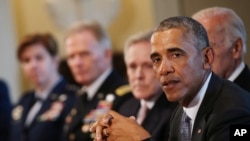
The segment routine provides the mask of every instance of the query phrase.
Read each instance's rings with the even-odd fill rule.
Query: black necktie
[[[88,103],[88,97],[87,92],[85,92],[80,96],[82,100],[82,101],[86,103],[87,101]]]
[[[86,103],[88,100],[88,96],[87,91],[83,88],[79,90],[78,89],[77,93],[79,96],[80,100],[84,103]]]
[[[180,128],[181,132],[181,140],[184,141],[191,141],[191,130],[190,121],[191,119],[187,116],[185,112],[184,111],[182,116]]]

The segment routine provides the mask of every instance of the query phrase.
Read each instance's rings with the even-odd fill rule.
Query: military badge
[[[100,100],[97,106],[97,108],[91,111],[87,114],[83,120],[84,125],[88,125],[92,122],[95,122],[99,117],[100,116],[104,114],[109,111],[112,107],[113,101],[115,98],[114,94],[108,94],[105,99],[106,100]],[[82,131],[86,131],[87,130],[83,130],[83,128],[85,129],[87,128],[83,127],[82,128]]]
[[[54,102],[53,102],[49,110],[42,114],[39,118],[40,121],[54,121],[60,116],[62,109],[63,111],[64,103],[60,101],[56,101]]]

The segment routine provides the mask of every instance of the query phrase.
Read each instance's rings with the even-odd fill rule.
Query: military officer
[[[112,53],[111,44],[108,36],[106,32],[98,22],[94,21],[85,21],[78,23],[74,24],[69,30],[65,38],[65,50],[67,58],[67,62],[76,82],[82,85],[82,88],[77,99],[76,105],[75,105],[66,121],[65,129],[67,134],[67,138],[71,141],[92,141],[95,135],[89,133],[89,123],[96,120],[99,115],[110,109],[116,110],[130,95],[122,95],[123,91],[127,89],[126,86],[126,81],[113,69],[112,64]]]
[[[74,104],[75,100],[75,88],[68,84],[59,74],[57,68],[59,59],[57,55],[57,46],[56,42],[50,34],[33,34],[25,37],[21,42],[17,50],[17,55],[21,65],[21,67],[26,77],[31,83],[33,85],[34,89],[23,94],[20,100],[15,106],[12,111],[12,117],[11,128],[10,141],[58,141],[62,140],[63,128],[65,118],[71,109]]]

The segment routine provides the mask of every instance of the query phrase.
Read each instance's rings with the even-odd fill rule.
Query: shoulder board
[[[119,87],[115,90],[115,92],[118,96],[122,96],[132,91],[131,90],[131,89],[129,85],[123,85]]]

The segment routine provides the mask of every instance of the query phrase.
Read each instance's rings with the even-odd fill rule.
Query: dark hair
[[[19,60],[21,60],[21,56],[25,49],[32,45],[39,44],[43,45],[47,52],[53,57],[57,55],[58,48],[57,43],[53,36],[51,34],[47,33],[43,34],[38,33],[34,34],[31,34],[24,37],[20,43],[17,50],[17,56]]]
[[[189,38],[192,37],[192,39],[194,42],[197,49],[202,49],[209,46],[209,43],[207,33],[205,29],[200,23],[189,17],[182,16],[178,16],[176,17],[171,17],[162,21],[158,27],[156,28],[155,32],[159,32],[174,28],[183,28],[185,34],[184,35],[185,38]]]

